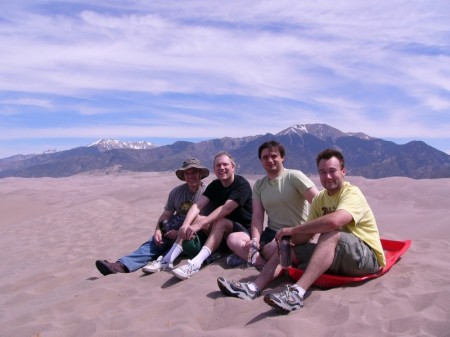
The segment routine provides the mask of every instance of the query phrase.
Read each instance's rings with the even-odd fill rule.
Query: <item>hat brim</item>
[[[195,165],[190,165],[182,169],[178,169],[175,173],[178,178],[183,181],[185,181],[184,176],[184,171],[190,168],[195,168],[199,170],[201,179],[203,179],[209,176],[209,172],[210,173],[208,169],[204,167],[200,167]]]

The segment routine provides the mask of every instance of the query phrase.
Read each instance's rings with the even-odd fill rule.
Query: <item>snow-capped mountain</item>
[[[51,154],[56,153],[59,151],[55,149],[48,149],[50,150],[43,151],[42,154]]]
[[[340,137],[347,136],[351,136],[356,137],[367,140],[376,139],[363,133],[353,133],[351,132],[345,133],[337,129],[327,125],[323,124],[297,124],[283,130],[277,134],[278,136],[287,135],[298,134],[296,135],[310,134],[320,139],[325,140],[330,139],[335,140]]]
[[[325,124],[296,124],[274,135],[269,133],[264,135],[235,138],[228,137],[203,141],[197,143],[178,141],[170,145],[158,146],[144,141],[130,142],[102,139],[88,146],[84,146],[54,153],[35,155],[30,157],[18,156],[10,158],[0,159],[0,178],[16,176],[21,177],[64,177],[85,172],[118,172],[122,171],[145,172],[175,171],[183,158],[197,158],[207,165],[211,164],[213,156],[220,151],[226,151],[232,154],[239,166],[239,174],[258,175],[264,173],[257,151],[262,143],[271,140],[277,140],[286,147],[286,167],[300,169],[306,174],[318,174],[315,159],[318,151],[327,148],[338,148],[345,154],[348,175],[361,176],[372,179],[393,176],[403,176],[417,179],[450,178],[450,156],[433,148],[421,141],[413,141],[403,145],[368,136],[362,133],[346,133]]]
[[[157,145],[149,142],[143,141],[129,141],[131,142],[117,140],[107,139],[101,139],[87,146],[89,147],[97,147],[101,151],[107,151],[115,149],[134,149],[138,150],[147,149],[153,149],[157,147]]]

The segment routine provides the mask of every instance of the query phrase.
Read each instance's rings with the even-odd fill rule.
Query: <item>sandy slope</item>
[[[313,290],[301,311],[281,316],[263,302],[262,297],[250,302],[222,296],[216,284],[217,276],[243,280],[252,278],[258,271],[251,269],[228,269],[222,260],[205,268],[191,279],[181,282],[165,272],[147,276],[139,272],[102,277],[93,265],[96,259],[115,259],[133,250],[153,232],[154,224],[163,207],[168,191],[179,182],[173,173],[131,173],[117,175],[82,175],[66,178],[46,178],[32,179],[10,178],[0,180],[0,244],[2,248],[0,259],[0,336],[32,337],[93,336],[285,336],[448,336],[450,329],[450,213],[448,192],[450,180],[414,180],[406,178],[390,178],[371,180],[358,177],[347,177],[364,191],[376,215],[382,236],[393,239],[414,239],[413,245],[398,264],[385,276],[360,285],[326,290]],[[280,278],[267,291],[281,288],[288,278]]]

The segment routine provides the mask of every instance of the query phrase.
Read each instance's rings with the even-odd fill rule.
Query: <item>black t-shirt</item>
[[[248,181],[243,177],[235,174],[233,183],[229,187],[224,187],[219,179],[212,181],[207,187],[204,194],[209,200],[210,202],[207,207],[211,210],[210,206],[214,209],[225,204],[226,200],[234,200],[239,206],[230,214],[225,218],[239,223],[248,229],[250,228],[252,212],[252,190]]]

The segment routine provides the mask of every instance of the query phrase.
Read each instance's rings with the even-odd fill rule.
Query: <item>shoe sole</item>
[[[104,276],[112,274],[113,274],[117,273],[115,272],[108,267],[103,261],[98,260],[97,262],[96,260],[96,266],[100,273],[104,275]]]
[[[142,272],[146,274],[151,274],[156,273],[162,271],[161,269],[157,270],[149,270],[144,268],[146,267],[142,268]]]
[[[223,294],[227,296],[235,297],[239,297],[237,295],[233,293],[227,288],[225,284],[221,283],[225,280],[221,277],[217,279],[217,282],[218,286]]]
[[[250,297],[244,293],[230,289],[227,282],[221,277],[217,279],[217,283],[219,287],[223,294],[228,296],[233,297],[240,298],[244,300],[252,300],[254,299]]]
[[[264,298],[264,302],[269,305],[283,312],[284,313],[288,313],[292,311],[295,311],[301,308],[301,306],[300,305],[293,307],[295,306],[289,306],[283,303],[281,303],[275,300],[270,296],[266,295]]]
[[[179,274],[174,270],[171,271],[171,272],[173,276],[174,276],[181,280],[186,280],[190,278],[190,276],[188,277],[184,275],[180,274]]]
[[[172,269],[172,267],[161,268],[157,270],[150,270],[145,268],[147,267],[143,267],[142,270],[143,273],[147,274],[158,273],[156,272],[171,271]]]

